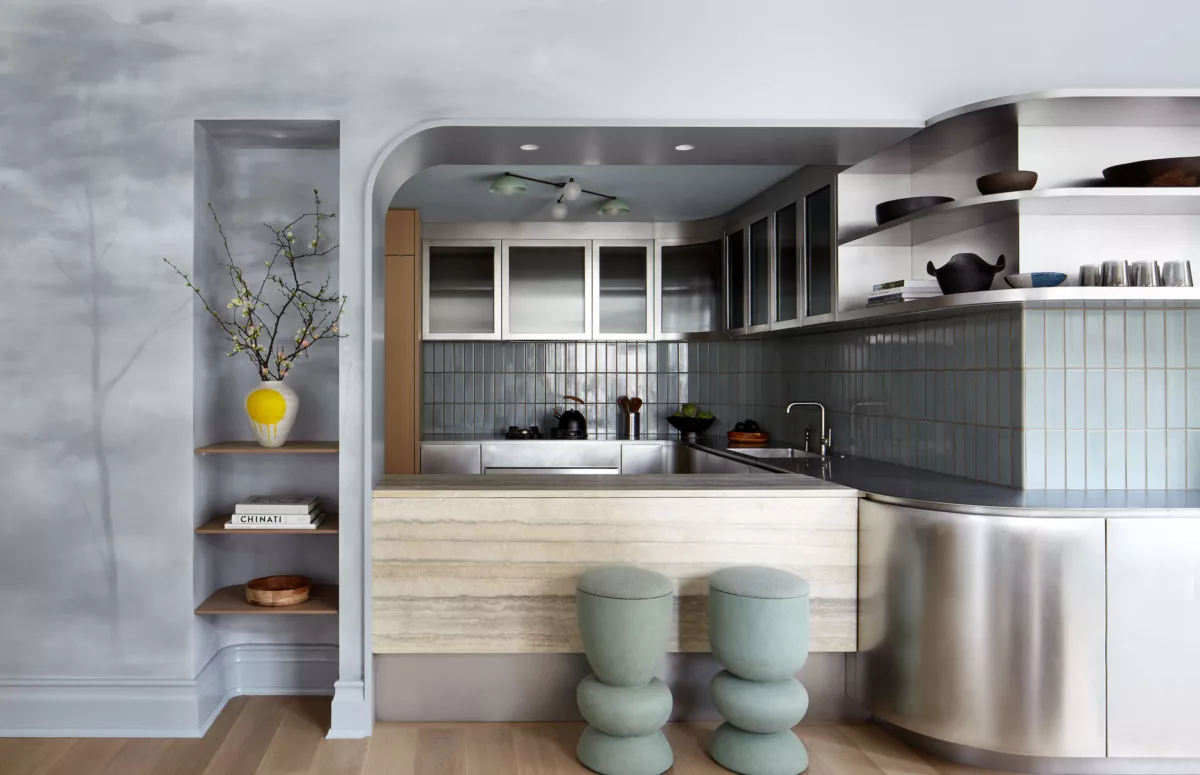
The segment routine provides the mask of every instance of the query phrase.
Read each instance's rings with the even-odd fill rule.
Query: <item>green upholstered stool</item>
[[[710,577],[708,609],[709,641],[714,656],[725,669],[712,678],[709,690],[716,708],[726,721],[710,737],[708,752],[721,766],[743,775],[796,775],[808,767],[807,751],[790,729],[802,719],[808,707],[808,694],[793,675],[803,667],[809,652],[809,586],[803,579],[779,569],[757,566],[742,566],[720,570]]]
[[[577,615],[584,650],[593,672],[577,688],[577,703],[588,724],[577,745],[577,757],[586,767],[603,775],[659,775],[671,767],[674,757],[661,729],[669,717],[673,703],[669,688],[654,675],[666,652],[673,616],[674,584],[663,575],[645,569],[624,565],[594,568],[581,575],[577,583]]]

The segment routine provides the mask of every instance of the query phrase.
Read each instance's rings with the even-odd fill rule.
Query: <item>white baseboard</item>
[[[0,679],[0,737],[201,737],[229,699],[239,695],[331,695],[338,671],[338,648],[334,645],[248,644],[228,646],[218,651],[193,680],[124,678],[102,679],[47,678],[41,679]]]
[[[374,721],[372,708],[366,695],[366,686],[364,681],[359,681],[339,681],[335,683],[331,717],[331,728],[327,736],[332,739],[357,739],[370,736]]]

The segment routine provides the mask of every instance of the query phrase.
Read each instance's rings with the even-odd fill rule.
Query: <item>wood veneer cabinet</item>
[[[417,210],[389,210],[386,217],[385,238],[384,379],[385,383],[384,417],[385,427],[384,472],[392,474],[413,474],[419,472],[421,362],[422,290],[420,239],[421,221]]]

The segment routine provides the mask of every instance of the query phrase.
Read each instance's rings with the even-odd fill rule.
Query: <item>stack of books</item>
[[[943,295],[936,279],[908,279],[894,281],[875,285],[868,297],[867,308],[883,305],[939,296]]]
[[[223,526],[227,529],[278,529],[282,530],[315,529],[323,522],[324,516],[321,510],[319,497],[313,496],[290,497],[284,496],[252,496],[234,506],[235,510],[228,522]]]

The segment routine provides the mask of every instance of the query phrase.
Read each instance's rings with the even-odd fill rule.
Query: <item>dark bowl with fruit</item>
[[[684,404],[681,409],[667,418],[668,422],[679,431],[685,440],[695,440],[714,423],[715,417],[709,412],[700,411],[694,404]]]
[[[758,423],[751,419],[736,423],[733,429],[728,432],[727,436],[731,444],[741,446],[761,446],[770,442],[769,434],[762,430]]]

